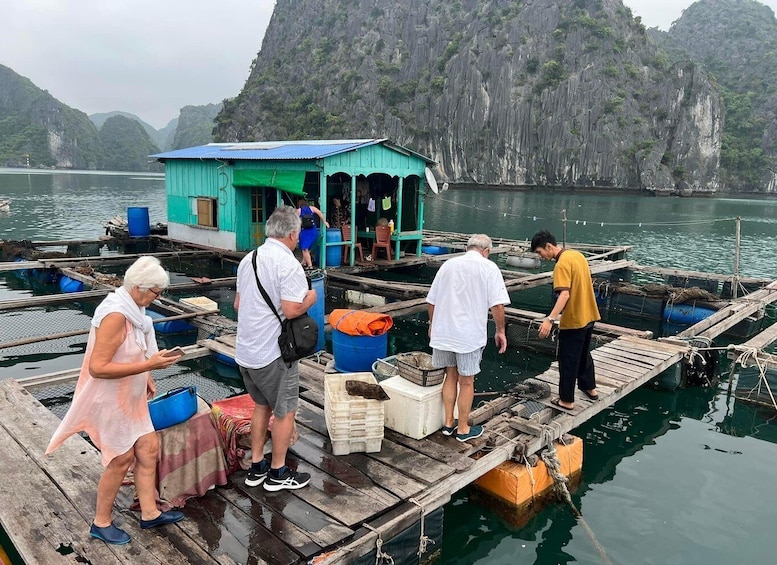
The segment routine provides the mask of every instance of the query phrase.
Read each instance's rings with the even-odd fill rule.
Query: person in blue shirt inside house
[[[319,232],[315,220],[317,215],[328,229],[329,225],[322,212],[317,207],[309,205],[307,199],[301,198],[298,202],[298,214],[301,219],[301,229],[299,242],[299,246],[302,252],[302,264],[304,269],[308,270],[313,268],[310,250],[318,239]]]

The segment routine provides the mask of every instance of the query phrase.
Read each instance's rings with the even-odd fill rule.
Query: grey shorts
[[[298,362],[293,363],[290,369],[280,356],[268,365],[259,369],[239,367],[246,390],[257,405],[270,406],[276,418],[280,418],[297,409],[299,394],[299,381]]]
[[[465,353],[457,353],[433,348],[432,359],[433,366],[437,368],[456,366],[460,376],[472,376],[477,375],[480,371],[480,363],[482,359],[483,346],[471,352]]]

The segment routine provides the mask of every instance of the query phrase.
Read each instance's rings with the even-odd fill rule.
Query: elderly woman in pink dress
[[[159,449],[159,442],[150,418],[147,400],[155,395],[156,387],[150,371],[170,367],[180,356],[166,356],[167,350],[159,351],[151,318],[144,311],[169,286],[169,276],[155,257],[143,256],[127,269],[122,286],[108,296],[97,308],[93,317],[85,355],[71,406],[52,438],[46,452],[51,453],[73,434],[85,431],[100,450],[105,469],[98,483],[96,511],[89,535],[110,544],[124,544],[130,542],[130,535],[113,524],[111,512],[116,496],[130,466],[134,463],[135,484],[141,511],[140,528],[150,528],[179,521],[185,516],[179,511],[160,512],[156,504],[156,467]]]

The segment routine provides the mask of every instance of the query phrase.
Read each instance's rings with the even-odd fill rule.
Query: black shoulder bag
[[[257,269],[257,252],[255,249],[252,259],[253,270],[259,290],[270,308],[277,318],[281,326],[281,333],[278,340],[282,357],[290,368],[291,363],[308,356],[316,351],[319,330],[318,325],[312,317],[306,314],[290,319],[282,320],[258,278]]]

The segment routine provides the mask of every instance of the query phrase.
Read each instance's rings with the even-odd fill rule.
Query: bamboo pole
[[[735,233],[735,247],[734,268],[734,272],[732,282],[732,294],[733,300],[737,298],[739,282],[740,255],[741,247],[741,216],[736,216]]]
[[[562,213],[562,247],[566,249],[567,231],[567,212],[564,208],[561,213]]]

